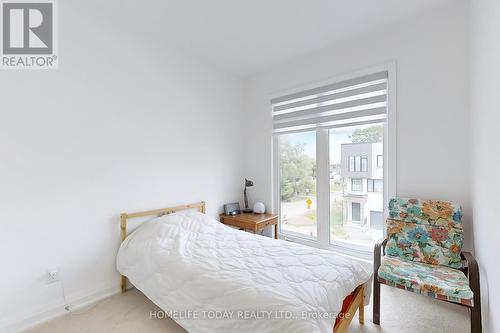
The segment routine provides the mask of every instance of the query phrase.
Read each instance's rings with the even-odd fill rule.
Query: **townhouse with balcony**
[[[341,145],[341,175],[343,182],[343,222],[346,227],[350,225],[379,230],[383,229],[383,142],[375,143],[350,143]]]

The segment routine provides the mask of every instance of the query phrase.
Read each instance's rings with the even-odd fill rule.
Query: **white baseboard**
[[[72,313],[64,310],[64,305],[60,302],[54,302],[43,307],[44,310],[39,311],[35,311],[15,320],[0,328],[0,332],[12,333],[16,332],[20,332],[41,324],[61,316]],[[71,311],[77,310],[111,296],[117,294],[121,291],[119,287],[115,285],[111,286],[104,286],[91,290],[89,290],[68,295],[68,301]]]

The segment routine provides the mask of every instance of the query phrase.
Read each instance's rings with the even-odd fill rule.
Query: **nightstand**
[[[220,222],[224,224],[239,228],[248,231],[255,233],[269,226],[274,225],[274,238],[278,239],[278,216],[273,214],[267,213],[260,214],[254,213],[242,213],[237,215],[230,215],[232,216],[221,214],[220,217]]]

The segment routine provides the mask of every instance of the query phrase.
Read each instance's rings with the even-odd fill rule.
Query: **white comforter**
[[[281,332],[294,333],[332,332],[334,320],[332,314],[340,310],[344,298],[359,285],[368,281],[371,275],[369,267],[358,262],[332,252],[238,231],[200,213],[190,212],[170,214],[148,222],[129,235],[120,248],[117,259],[117,266],[120,273],[128,277],[131,283],[167,313],[174,315],[174,319],[189,332]]]

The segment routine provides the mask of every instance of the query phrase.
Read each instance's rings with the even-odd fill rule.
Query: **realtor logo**
[[[1,15],[2,19],[2,55],[1,68],[7,68],[23,69],[34,68],[57,68],[57,62],[56,47],[55,4],[52,0],[47,1],[29,2],[7,1],[2,1],[1,6],[2,11]]]

